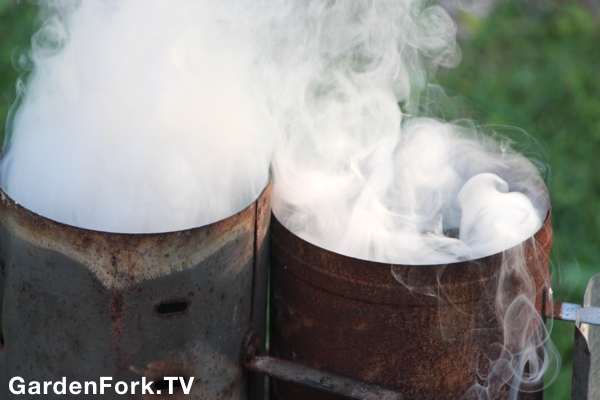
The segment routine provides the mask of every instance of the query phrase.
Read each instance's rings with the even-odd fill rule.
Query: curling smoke
[[[359,258],[390,263],[421,264],[447,263],[489,255],[521,243],[540,228],[548,209],[548,201],[540,173],[533,164],[508,146],[470,128],[432,119],[408,116],[397,104],[416,111],[420,93],[426,88],[427,78],[438,66],[453,66],[459,59],[454,23],[441,7],[423,8],[420,1],[381,0],[332,2],[310,1],[290,8],[290,18],[305,29],[286,30],[290,44],[281,59],[289,78],[276,82],[281,88],[273,102],[284,135],[279,144],[274,161],[275,192],[274,213],[285,226],[306,240],[336,252]]]
[[[416,0],[324,0],[292,1],[281,0],[269,26],[273,40],[271,69],[271,109],[282,134],[276,147],[273,164],[274,188],[273,210],[278,220],[292,232],[318,246],[353,257],[393,264],[448,264],[503,252],[495,309],[504,336],[496,350],[482,356],[490,365],[472,367],[480,382],[464,395],[468,399],[516,398],[520,390],[537,390],[547,369],[558,361],[536,307],[541,295],[529,268],[544,264],[542,253],[526,256],[523,243],[542,227],[550,206],[542,175],[532,162],[511,148],[510,143],[466,124],[451,123],[418,115],[432,86],[427,83],[437,68],[456,66],[461,56],[455,40],[456,28],[448,14],[439,6],[426,7],[427,2]]]
[[[272,133],[253,67],[257,51],[251,28],[235,4],[209,0],[180,0],[176,6],[164,0],[118,0],[64,1],[44,2],[44,24],[33,38],[30,58],[33,69],[22,88],[21,98],[8,129],[12,138],[5,148],[0,167],[2,188],[15,200],[31,210],[55,220],[90,229],[128,233],[172,231],[204,225],[231,215],[251,203],[267,183],[271,156]]]

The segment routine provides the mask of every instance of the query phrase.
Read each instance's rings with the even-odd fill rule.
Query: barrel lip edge
[[[502,256],[503,254],[524,244],[533,239],[542,246],[547,246],[552,240],[552,209],[549,208],[544,219],[542,226],[532,235],[517,245],[492,254],[467,260],[463,260],[440,264],[399,264],[374,261],[350,256],[327,249],[309,241],[297,235],[291,231],[272,212],[272,218],[276,223],[272,225],[278,226],[286,232],[289,236],[294,238],[298,245],[314,250],[318,250],[332,257],[336,257],[342,262],[348,262],[356,264],[363,264],[367,267],[372,268],[412,268],[441,269],[459,267],[472,267],[476,265],[489,265],[492,260]],[[275,237],[272,242],[277,242]]]
[[[204,225],[179,230],[137,233],[127,233],[106,231],[81,227],[58,221],[54,219],[47,217],[28,209],[13,199],[0,187],[0,208],[5,208],[12,209],[26,218],[32,221],[42,221],[47,224],[49,224],[61,229],[84,233],[127,238],[147,238],[159,236],[172,236],[189,234],[198,231],[212,228],[221,224],[226,221],[239,217],[253,209],[257,203],[270,194],[269,190],[272,185],[270,179],[267,184],[256,198],[244,208],[226,217]]]

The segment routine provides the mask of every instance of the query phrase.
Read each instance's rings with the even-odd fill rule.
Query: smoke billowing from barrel
[[[0,166],[2,188],[14,199],[29,209],[57,221],[95,230],[132,233],[172,231],[204,225],[232,215],[254,201],[268,181],[272,137],[253,66],[257,44],[242,14],[235,5],[216,1],[178,1],[177,5],[159,0],[105,0],[83,1],[43,1],[43,25],[33,38],[29,58],[32,70],[20,88],[20,101],[9,124],[10,137]]]
[[[504,339],[496,353],[483,355],[490,361],[484,369],[473,364],[473,373],[479,373],[478,383],[466,397],[495,398],[509,387],[513,399],[520,389],[537,387],[553,358],[544,348],[550,345],[535,303],[542,297],[527,265],[536,261],[524,256],[523,244],[541,228],[550,208],[544,181],[536,165],[511,148],[510,141],[479,131],[473,124],[448,122],[419,116],[424,96],[431,88],[428,82],[437,68],[456,66],[461,56],[455,40],[456,26],[441,6],[426,7],[426,2],[413,0],[347,1],[277,1],[285,6],[270,25],[279,41],[273,44],[274,75],[271,106],[282,135],[277,144],[273,163],[275,216],[288,229],[305,240],[328,250],[360,259],[393,264],[416,265],[448,264],[504,252],[498,287],[496,313],[504,328]]]
[[[454,65],[459,57],[454,37],[455,29],[453,22],[440,6],[422,9],[420,1],[316,2],[294,8],[291,18],[306,27],[291,34],[290,42],[305,45],[289,47],[284,70],[291,75],[274,103],[287,109],[278,113],[284,134],[274,160],[275,188],[275,213],[282,223],[305,239],[334,251],[359,258],[390,263],[423,264],[447,263],[489,255],[521,243],[541,227],[549,206],[542,179],[535,165],[505,144],[478,132],[473,128],[426,118],[408,116],[397,104],[412,109],[426,85],[428,72],[438,66]]]

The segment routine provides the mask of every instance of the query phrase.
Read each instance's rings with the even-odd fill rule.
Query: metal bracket
[[[558,320],[574,322],[578,326],[582,324],[587,324],[596,326],[600,326],[600,307],[585,307],[577,304],[569,303],[555,303],[552,312],[548,317]]]

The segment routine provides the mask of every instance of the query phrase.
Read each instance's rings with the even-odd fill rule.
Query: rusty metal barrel
[[[338,254],[309,243],[288,230],[274,217],[272,222],[271,301],[271,328],[270,351],[273,356],[312,368],[395,390],[405,399],[418,400],[460,399],[478,380],[478,369],[499,352],[498,344],[503,342],[502,322],[496,314],[496,298],[501,272],[502,254],[446,265],[395,265],[366,261]],[[522,246],[529,273],[537,291],[532,302],[541,316],[550,282],[548,259],[552,241],[551,221],[549,215],[542,228]],[[292,383],[275,380],[272,384],[273,400],[335,400],[343,397],[318,391]],[[522,394],[520,398],[540,398],[541,394]]]
[[[182,392],[158,398],[217,400],[239,400],[259,397],[265,386],[261,378],[245,372],[240,365],[241,345],[248,331],[264,332],[266,317],[266,286],[269,257],[268,234],[270,219],[270,186],[255,202],[231,217],[206,226],[178,232],[154,234],[124,234],[97,232],[57,223],[28,211],[0,192],[0,242],[2,313],[1,317],[2,347],[0,353],[1,399],[12,398],[8,390],[9,377],[19,376],[28,381],[45,381],[66,378],[70,381],[98,381],[100,377],[112,377],[116,381],[139,381],[143,376],[154,382],[155,391],[166,389],[164,376],[195,377],[191,395],[185,397]],[[139,399],[140,395],[121,396],[106,394],[103,399],[120,398]]]

